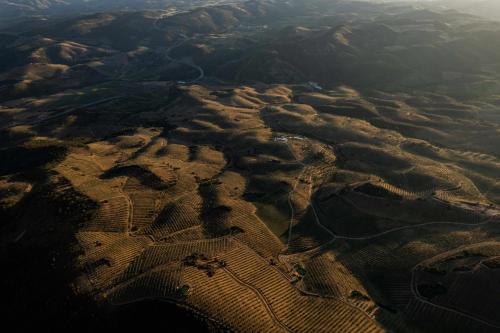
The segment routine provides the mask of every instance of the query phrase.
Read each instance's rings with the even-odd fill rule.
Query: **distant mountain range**
[[[56,15],[89,12],[93,12],[115,10],[133,10],[154,9],[165,8],[180,1],[174,0],[106,0],[102,1],[98,0],[0,0],[0,17],[5,18],[12,18],[30,15]]]
[[[93,77],[101,78],[109,73],[109,64],[117,62],[116,53],[129,52],[128,61],[138,53],[156,59],[159,49],[170,46],[178,40],[188,38],[172,52],[176,58],[190,58],[203,67],[207,75],[232,82],[296,83],[314,81],[326,86],[344,84],[366,87],[376,85],[382,88],[401,89],[445,89],[444,93],[473,96],[500,90],[500,73],[493,64],[500,58],[500,25],[454,11],[439,12],[402,5],[375,5],[358,2],[341,2],[325,5],[324,1],[286,3],[261,0],[232,5],[206,6],[164,17],[160,13],[144,11],[117,11],[26,22],[11,27],[9,32],[1,36],[0,41],[5,47],[0,52],[0,71],[9,68],[29,66],[25,71],[34,72],[33,64],[98,67],[101,74]],[[201,35],[224,34],[217,39],[201,39]],[[142,65],[135,69],[129,65],[128,73],[132,75],[136,69],[145,74]],[[13,36],[23,30],[22,43]],[[5,72],[2,79],[20,77]],[[320,15],[333,9],[334,15]],[[64,6],[55,2],[45,5]],[[51,80],[56,72],[49,70]],[[34,3],[40,7],[46,3]],[[155,60],[156,67],[162,63]],[[356,17],[349,16],[355,11]]]
[[[496,0],[446,0],[444,3],[449,6],[463,12],[481,16],[492,19],[500,19],[500,1]]]

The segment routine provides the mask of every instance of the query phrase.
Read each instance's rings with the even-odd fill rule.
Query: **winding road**
[[[183,84],[190,84],[195,83],[201,80],[205,77],[205,73],[203,68],[189,60],[183,59],[178,59],[174,58],[170,55],[173,50],[183,45],[187,42],[194,39],[194,37],[188,37],[184,35],[180,35],[183,39],[171,46],[166,49],[160,49],[164,56],[166,60],[176,64],[187,66],[193,69],[199,73],[197,77],[193,79],[179,80],[178,83]],[[164,14],[160,16],[154,21],[153,25],[155,29],[161,31],[166,31],[158,25],[159,21],[167,17],[175,15],[182,13],[189,12],[187,11],[179,11],[175,10]]]
[[[102,104],[126,97],[123,95],[114,96],[105,98],[82,105],[68,109],[68,110],[64,111],[44,117],[42,119],[38,119],[31,121],[15,123],[17,122],[14,122],[4,128],[10,128],[21,125],[37,125],[46,121],[54,119],[71,113],[75,111]]]
[[[411,276],[410,289],[413,295],[418,301],[441,310],[459,315],[480,323],[489,327],[497,329],[500,329],[500,326],[489,322],[470,314],[447,307],[433,303],[427,300],[421,295],[416,286],[415,281],[415,272],[424,262],[428,260],[428,258],[420,263],[414,266],[411,271]]]
[[[203,79],[205,75],[203,68],[193,63],[192,61],[184,59],[176,59],[171,57],[170,53],[175,49],[182,46],[187,42],[194,39],[193,37],[187,37],[168,48],[164,51],[164,55],[167,60],[180,65],[184,65],[189,67],[195,70],[199,73],[197,77],[193,79],[185,80],[179,80],[178,82],[182,84],[188,84],[195,83]]]
[[[284,330],[288,332],[292,332],[292,330],[285,325],[277,316],[269,304],[269,302],[259,289],[250,284],[249,284],[242,280],[234,273],[227,267],[222,269],[234,280],[241,285],[251,290],[260,300],[269,316],[271,317],[275,324]]]
[[[431,226],[445,225],[467,227],[473,227],[486,225],[492,223],[500,223],[500,209],[496,207],[486,207],[464,203],[447,202],[441,199],[433,198],[435,200],[468,210],[473,211],[486,217],[483,221],[476,223],[463,223],[447,221],[434,221],[413,225],[394,228],[378,233],[370,235],[358,237],[352,237],[345,235],[337,235],[326,226],[322,224],[315,206],[313,199],[311,198],[310,204],[315,219],[318,226],[327,232],[332,237],[329,241],[316,247],[300,252],[288,255],[282,253],[278,257],[278,261],[286,264],[281,258],[291,256],[301,256],[315,254],[319,253],[325,250],[337,240],[359,241],[372,240],[388,234],[406,230],[414,229]],[[487,321],[470,314],[430,302],[421,296],[415,285],[415,272],[423,262],[414,266],[411,271],[411,281],[410,289],[415,299],[430,306],[462,316],[492,328],[500,329],[500,326]],[[288,249],[292,236],[292,230],[294,219],[294,209],[291,200],[299,180],[306,171],[308,167],[296,157],[291,148],[287,143],[289,149],[297,162],[304,167],[297,181],[288,196],[288,201],[291,213],[288,237],[287,248]],[[369,316],[363,309],[357,308],[362,312]],[[355,207],[354,203],[350,203]]]

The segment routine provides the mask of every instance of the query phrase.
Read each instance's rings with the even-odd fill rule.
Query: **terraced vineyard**
[[[181,281],[181,270],[177,267],[171,268],[167,267],[162,269],[147,272],[136,277],[114,288],[105,294],[105,297],[110,300],[113,304],[124,304],[136,301],[142,299],[155,298],[176,299],[181,297],[178,289],[182,286]]]
[[[200,225],[199,216],[201,209],[201,198],[195,193],[192,194],[176,201],[166,206],[158,216],[153,224],[148,228],[148,232],[158,239],[160,239],[176,232],[181,232],[186,229],[191,228],[195,226]]]
[[[186,302],[194,307],[200,309],[230,326],[235,327],[239,327],[242,331],[253,332],[285,332],[288,330],[275,321],[274,316],[268,312],[267,305],[262,300],[258,293],[244,284],[231,273],[223,270],[210,279],[204,274],[199,271],[191,269],[187,269],[184,274],[183,281],[193,288],[193,292],[187,297]]]
[[[499,210],[469,179],[460,178],[459,168],[439,166],[427,158],[420,157],[422,146],[397,138],[406,151],[398,155],[397,145],[386,150],[363,143],[331,144],[338,140],[364,140],[356,127],[346,127],[345,119],[334,119],[318,111],[324,103],[354,98],[351,91],[341,90],[310,94],[302,87],[269,87],[265,90],[243,89],[230,103],[245,103],[245,107],[235,108],[226,101],[209,94],[205,87],[184,87],[189,103],[185,110],[189,112],[193,98],[202,103],[203,120],[170,131],[168,139],[160,139],[155,129],[142,129],[115,142],[125,150],[115,165],[107,163],[116,154],[110,143],[99,147],[93,143],[93,157],[79,150],[58,164],[57,170],[72,181],[72,185],[98,202],[97,210],[77,234],[83,252],[78,261],[85,271],[78,290],[92,294],[97,300],[117,305],[131,304],[148,299],[161,299],[179,304],[224,327],[246,332],[278,331],[301,332],[341,332],[418,331],[427,317],[431,322],[454,322],[456,330],[493,330],[492,312],[479,314],[477,307],[467,307],[459,290],[469,288],[472,280],[457,278],[432,283],[419,269],[419,263],[461,246],[484,242],[497,233]],[[317,133],[310,139],[312,129],[297,127],[286,119],[292,112],[295,117],[308,117],[312,112],[322,119],[315,126]],[[484,263],[498,255],[495,245],[479,247]],[[294,103],[286,96],[295,89],[302,99],[314,101],[313,107]],[[492,273],[483,264],[474,277],[486,284]],[[276,90],[287,95],[279,97],[287,104],[267,107],[266,100],[276,98]],[[342,133],[347,137],[323,137],[321,125]],[[383,169],[373,161],[379,158],[396,164],[394,171]],[[77,170],[73,165],[82,159],[89,163],[90,174]],[[383,138],[389,134],[366,124],[363,130]],[[234,112],[231,120],[218,110],[225,105]],[[195,142],[185,143],[187,132],[200,134]],[[429,296],[427,289],[442,293],[446,288],[446,296]],[[494,163],[494,157],[482,156],[479,163]],[[254,134],[243,130],[249,124],[255,127]],[[225,121],[226,128],[216,125]],[[280,226],[272,225],[280,218]]]
[[[252,253],[248,248],[241,246],[229,252],[223,257],[228,263],[227,269],[247,284],[257,289],[268,303],[271,309],[281,323],[292,331],[303,331],[307,332],[321,330],[328,331],[335,330],[348,331],[361,330],[369,332],[375,332],[382,329],[362,311],[339,300],[327,299],[304,295],[290,284],[286,276],[275,268],[269,266],[265,260]],[[237,259],[242,257],[251,258],[245,262]],[[332,318],[332,314],[336,320],[326,319]]]
[[[130,220],[131,208],[126,196],[116,196],[100,202],[100,207],[95,217],[85,226],[85,230],[94,231],[117,232],[127,232],[130,228],[129,224]]]

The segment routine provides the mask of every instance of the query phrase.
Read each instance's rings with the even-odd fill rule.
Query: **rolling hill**
[[[21,329],[91,331],[108,329],[159,330],[174,332],[499,332],[500,183],[500,22],[424,3],[309,0],[283,1],[253,0],[242,2],[120,1],[20,1],[0,2],[0,12],[13,16],[0,31],[0,256],[6,323]]]

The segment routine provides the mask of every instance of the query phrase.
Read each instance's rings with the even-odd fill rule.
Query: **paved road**
[[[193,39],[192,37],[188,38],[187,36],[186,38],[168,48],[164,51],[164,55],[166,59],[174,63],[187,66],[192,68],[198,72],[199,74],[196,78],[188,80],[179,81],[179,82],[190,83],[195,83],[200,80],[204,78],[205,74],[204,75],[204,70],[199,66],[195,64],[190,61],[183,59],[176,59],[170,56],[170,53],[175,49],[183,45],[187,42]]]
[[[34,125],[50,120],[60,117],[78,110],[105,103],[125,97],[126,96],[120,95],[116,96],[114,96],[105,98],[95,101],[79,106],[71,108],[65,111],[54,114],[46,117],[42,119],[38,119],[33,121],[16,123],[10,125],[5,128],[9,128],[21,125]]]
[[[170,56],[171,51],[181,46],[188,41],[194,39],[186,37],[184,39],[165,50],[164,53],[166,59],[175,63],[187,66],[197,71],[199,74],[196,78],[187,80],[182,80],[178,81],[188,84],[195,83],[201,80],[205,77],[205,73],[202,67],[190,61],[182,59],[175,59]],[[184,13],[187,13],[195,9],[206,7],[214,7],[222,5],[235,5],[240,3],[243,1],[235,1],[222,0],[198,6],[191,6],[184,10],[172,9],[158,17],[154,22],[153,25],[155,29],[161,31],[165,31],[159,25],[160,21],[168,17]]]
[[[177,59],[170,56],[171,52],[175,49],[181,46],[187,42],[193,39],[193,37],[189,37],[185,36],[184,39],[176,43],[163,51],[163,53],[166,59],[174,63],[187,66],[193,69],[199,73],[197,77],[193,79],[186,80],[182,80],[178,81],[188,84],[191,83],[195,83],[199,81],[204,78],[205,74],[204,69],[192,62],[184,59]],[[155,20],[153,24],[154,28],[160,31],[164,31],[158,24],[159,21],[167,17],[179,14],[188,12],[189,10],[180,11],[174,10],[162,15]]]

